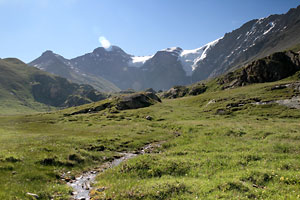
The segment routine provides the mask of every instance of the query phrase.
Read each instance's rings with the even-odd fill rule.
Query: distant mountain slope
[[[54,107],[66,107],[80,105],[103,99],[107,97],[90,86],[88,85],[80,85],[70,82],[66,79],[42,71],[34,67],[30,67],[18,59],[12,58],[0,59],[0,106],[1,114],[20,113],[30,111],[41,111],[50,110]]]
[[[96,76],[93,72],[89,73],[80,71],[80,69],[75,66],[72,65],[72,62],[59,55],[54,53],[51,51],[45,51],[40,57],[29,63],[29,65],[34,66],[43,70],[51,73],[68,79],[75,83],[82,84],[88,84],[92,86],[96,89],[101,92],[116,92],[120,91],[120,89],[112,83],[108,81],[100,76]]]
[[[252,20],[246,23],[238,29],[226,34],[210,51],[205,58],[197,63],[197,66],[192,76],[193,81],[203,80],[209,77],[214,77],[224,73],[233,68],[238,68],[255,59],[264,57],[272,53],[284,50],[296,44],[300,43],[300,5],[299,7],[292,9],[287,13],[282,15],[272,15],[268,17],[260,19]]]
[[[183,49],[180,48],[170,48],[163,50],[159,51],[141,67],[143,74],[142,78],[143,78],[140,82],[143,84],[142,88],[150,87],[156,90],[162,89],[165,90],[175,85],[183,85],[188,83],[188,78],[182,66],[181,62],[178,58]]]
[[[123,90],[129,88],[133,88],[140,76],[140,71],[137,67],[133,67],[128,64],[132,61],[132,56],[126,53],[120,48],[116,46],[113,46],[108,50],[102,47],[96,48],[93,52],[71,59],[70,62],[77,68],[85,73],[89,73],[93,74],[97,76],[101,76],[106,79],[110,81],[116,85]]]

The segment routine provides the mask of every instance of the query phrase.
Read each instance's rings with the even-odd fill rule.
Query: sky
[[[108,47],[113,44],[120,47],[127,53],[138,56],[152,55],[159,50],[170,47],[178,46],[184,49],[195,49],[221,37],[226,33],[238,28],[247,21],[264,17],[274,14],[286,13],[289,9],[300,5],[300,0],[0,0],[0,58],[13,57],[19,58],[25,62],[29,62],[40,56],[45,50],[51,50],[69,59],[91,52],[96,48],[101,46]]]

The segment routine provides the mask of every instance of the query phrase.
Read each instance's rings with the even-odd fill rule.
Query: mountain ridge
[[[47,50],[38,58],[29,63],[29,65],[33,66],[56,75],[61,76],[70,80],[73,82],[80,84],[87,84],[91,85],[96,89],[101,92],[116,92],[120,91],[120,89],[112,83],[104,79],[100,76],[96,76],[92,74],[86,72],[82,72],[67,59],[62,56],[59,55],[54,53],[53,51]]]
[[[119,47],[113,45],[108,49],[101,47],[96,48],[93,52],[68,60],[74,67],[84,73],[94,74],[97,77],[102,77],[116,85],[123,90],[130,88],[137,90],[142,90],[148,88],[167,90],[175,85],[184,85],[203,80],[208,78],[212,78],[238,68],[258,58],[264,57],[275,52],[284,50],[300,42],[300,37],[298,33],[300,30],[300,6],[280,15],[276,14],[263,18],[250,20],[237,29],[225,34],[224,36],[201,47],[191,50],[184,50],[179,47],[168,48],[157,51],[154,55],[146,56],[135,56],[127,53]]]

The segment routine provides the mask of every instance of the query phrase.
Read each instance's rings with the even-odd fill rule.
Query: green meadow
[[[64,173],[70,180],[86,170],[95,168],[105,162],[118,158],[120,152],[135,152],[150,143],[161,142],[162,145],[149,154],[140,155],[98,175],[91,195],[93,200],[108,199],[293,199],[300,198],[300,125],[299,121],[300,111],[273,103],[262,105],[255,104],[258,100],[262,102],[281,99],[288,99],[300,93],[293,88],[286,88],[271,90],[274,86],[296,81],[290,78],[279,82],[258,84],[227,90],[219,90],[213,81],[208,84],[211,89],[200,95],[166,100],[146,108],[118,111],[107,109],[95,113],[68,115],[89,105],[54,112],[25,115],[0,116],[0,199],[34,199],[26,193],[36,193],[42,199],[70,199],[72,190],[61,177]],[[147,120],[145,116],[151,116],[153,120]]]

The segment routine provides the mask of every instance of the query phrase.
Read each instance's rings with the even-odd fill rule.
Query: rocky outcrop
[[[94,113],[107,109],[109,109],[111,113],[117,112],[121,110],[136,109],[141,108],[148,107],[155,104],[156,103],[161,102],[161,99],[153,93],[149,92],[140,92],[142,93],[137,93],[125,95],[123,95],[108,99],[103,102],[99,102],[98,104],[90,106],[72,113],[70,114],[64,114],[67,115],[74,115],[81,114]]]
[[[154,93],[147,92],[149,93],[137,93],[120,97],[119,98],[117,101],[116,107],[118,110],[135,109],[146,107],[150,106],[158,102],[162,102],[161,101]]]
[[[207,88],[208,87],[204,84],[202,83],[198,83],[190,86],[175,86],[170,89],[167,91],[160,94],[161,97],[164,98],[172,99],[182,97],[189,95],[193,95],[193,96],[201,94],[205,92]]]
[[[185,86],[175,86],[173,87],[167,91],[162,93],[160,96],[163,98],[173,99],[176,98],[183,97],[188,94],[188,88]]]
[[[156,94],[157,92],[152,88],[148,88],[144,91],[146,92],[150,92]]]
[[[300,58],[299,54],[292,51],[282,52],[275,53],[265,58],[256,60],[242,68],[235,71],[227,74],[219,79],[219,84],[223,85],[223,89],[230,88],[247,85],[255,83],[260,83],[277,81],[285,78],[290,76],[294,74],[300,70]]]

